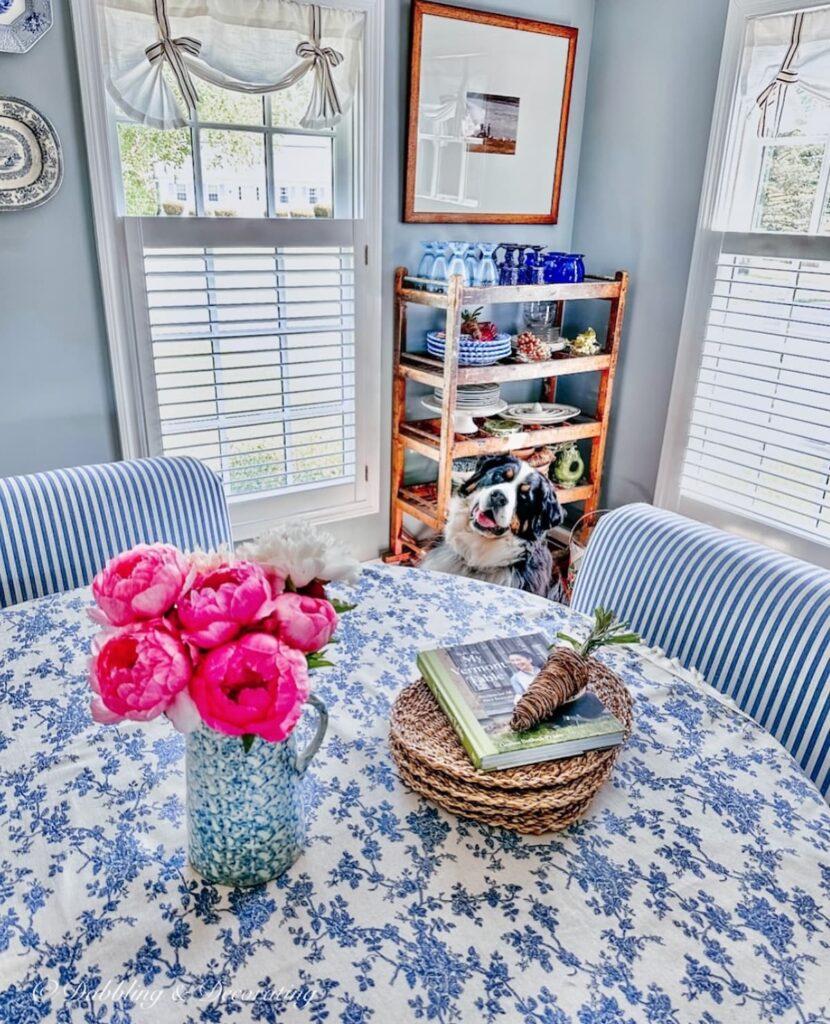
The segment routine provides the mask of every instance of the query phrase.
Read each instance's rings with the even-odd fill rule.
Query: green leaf
[[[284,586],[285,592],[296,592],[297,589],[290,577],[286,577],[284,581]]]
[[[632,633],[628,633],[609,637],[602,642],[605,644],[632,644],[641,642],[638,634]]]
[[[314,652],[306,655],[307,664],[309,669],[310,670],[327,667],[334,667],[334,663],[323,656],[327,653],[324,649],[323,651]]]
[[[254,734],[244,734],[241,738],[244,751],[247,755],[252,747],[255,739],[256,738]]]
[[[578,649],[581,645],[580,641],[562,632],[557,632],[556,637],[558,639],[566,642],[572,645],[573,647]]]
[[[330,602],[334,608],[337,614],[343,614],[356,608],[357,604],[352,604],[342,601],[337,598],[333,598]]]

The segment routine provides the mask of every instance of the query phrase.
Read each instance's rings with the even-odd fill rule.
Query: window
[[[379,241],[379,178],[375,154],[378,149],[380,4],[373,0],[355,0],[373,44],[364,48],[363,89],[336,126],[301,126],[313,93],[310,73],[287,89],[262,95],[232,92],[198,79],[198,100],[181,127],[162,128],[134,123],[107,94],[98,69],[107,63],[88,42],[95,25],[84,11],[73,12],[86,41],[79,49],[86,115],[98,117],[102,132],[115,135],[117,156],[90,131],[90,164],[109,188],[96,192],[96,228],[112,258],[101,266],[112,303],[108,313],[124,456],[185,454],[200,458],[223,478],[236,535],[243,537],[288,514],[329,521],[377,512],[379,440],[379,287],[377,261],[369,258]],[[192,182],[192,210],[172,209],[160,196],[188,194]],[[321,210],[295,196],[319,195],[323,185],[333,200]],[[291,3],[289,14],[305,28],[305,7]],[[172,21],[176,37],[186,36],[187,18]],[[283,47],[295,62],[296,39],[288,35]],[[118,274],[119,252],[126,254],[128,275]],[[241,18],[238,6],[216,3]]]
[[[315,204],[317,201],[317,193],[316,188],[310,187],[308,191],[308,196],[310,204]]]
[[[781,0],[778,13],[769,14],[770,3],[754,0],[738,4],[732,0],[698,230],[657,491],[658,503],[830,566],[830,8],[826,1],[805,7]]]
[[[183,201],[187,201],[187,192],[186,188],[181,187],[177,189],[176,195],[178,200]]]

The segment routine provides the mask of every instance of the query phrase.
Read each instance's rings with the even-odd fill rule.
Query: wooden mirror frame
[[[435,3],[430,0],[414,0],[412,11],[408,131],[404,209],[403,220],[408,223],[516,223],[556,224],[558,220],[561,187],[570,105],[578,29],[573,27]],[[565,38],[569,41],[559,125],[550,210],[539,214],[499,213],[480,214],[461,212],[415,211],[415,191],[418,131],[423,20],[425,15],[442,17],[520,31],[540,33]]]

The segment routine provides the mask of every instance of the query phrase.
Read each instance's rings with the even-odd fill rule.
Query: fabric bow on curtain
[[[791,15],[771,16],[751,21],[747,42],[747,50],[750,56],[745,85],[746,92],[753,97],[758,113],[757,135],[762,138],[774,138],[789,132],[781,127],[787,98],[791,90],[798,90],[827,106],[826,125],[830,133],[830,8],[822,8],[812,11],[801,11]]]
[[[101,11],[102,37],[108,74],[108,90],[117,104],[133,120],[157,128],[182,128],[196,113],[199,79],[226,89],[258,95],[290,88],[311,73],[313,80],[309,105],[300,123],[305,128],[329,128],[345,115],[353,100],[360,63],[364,20],[363,13],[286,0],[188,0],[98,0]]]

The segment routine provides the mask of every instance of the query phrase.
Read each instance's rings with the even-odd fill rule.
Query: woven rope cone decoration
[[[551,718],[557,709],[584,689],[588,681],[588,666],[585,658],[568,647],[557,647],[548,657],[546,662],[515,707],[510,725],[515,732],[524,732]]]

